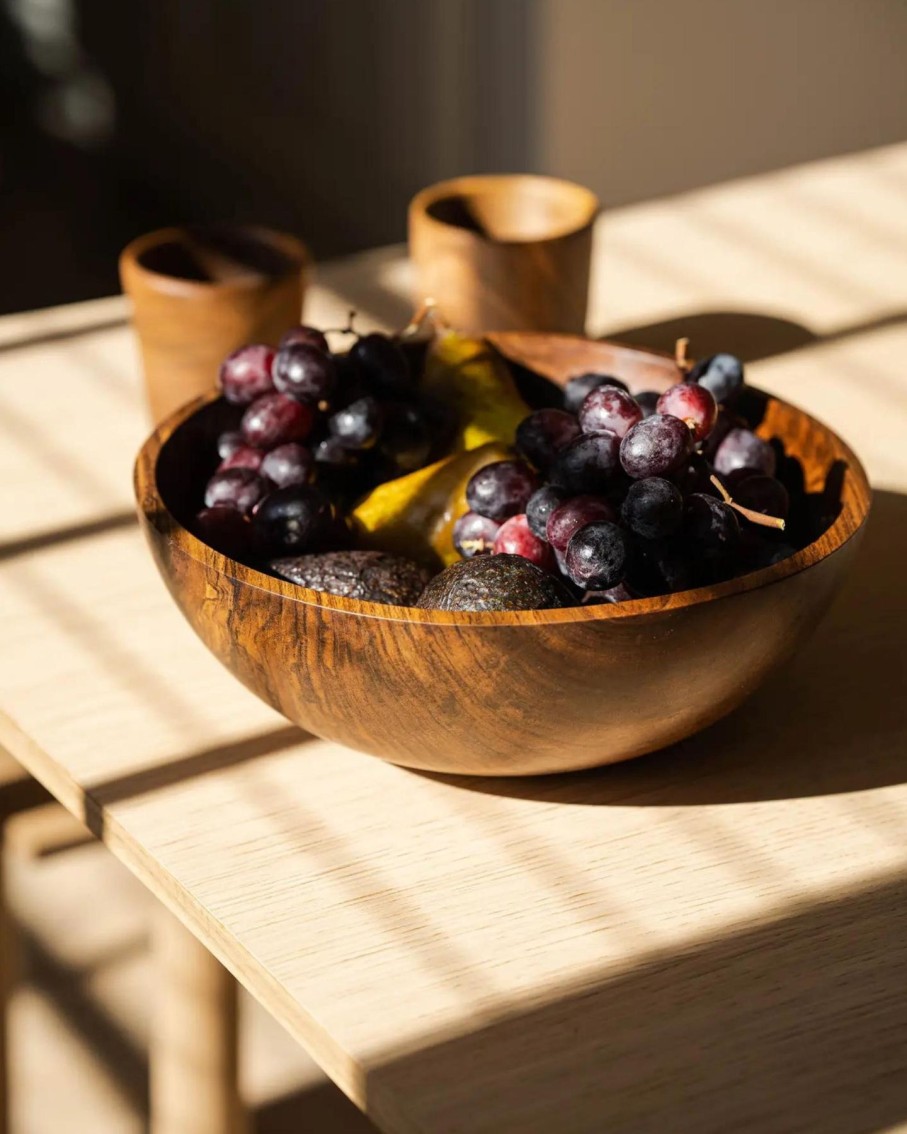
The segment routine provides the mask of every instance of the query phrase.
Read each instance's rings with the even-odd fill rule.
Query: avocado
[[[521,556],[506,554],[476,556],[450,566],[432,579],[422,593],[417,605],[423,608],[451,611],[511,611],[568,607],[576,604],[566,586],[556,578]]]
[[[346,550],[275,559],[268,565],[275,574],[301,586],[347,598],[399,606],[414,606],[431,573],[411,559],[374,550]]]

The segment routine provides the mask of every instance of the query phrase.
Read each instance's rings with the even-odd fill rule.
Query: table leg
[[[177,919],[162,906],[157,911],[153,942],[156,973],[150,1059],[151,1134],[246,1134],[246,1116],[238,1092],[237,982]]]
[[[0,1134],[9,1134],[9,1073],[8,1069],[9,1047],[8,1035],[9,1023],[8,1019],[11,993],[14,981],[13,969],[15,962],[15,952],[12,938],[14,926],[7,904],[5,869],[5,856],[3,852],[4,824],[0,821]]]

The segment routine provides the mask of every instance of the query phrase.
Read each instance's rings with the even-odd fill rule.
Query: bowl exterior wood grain
[[[262,574],[217,554],[196,540],[180,522],[179,484],[206,437],[216,430],[217,403],[196,403],[171,418],[146,443],[136,468],[138,506],[154,556],[177,604],[205,644],[248,687],[305,730],[395,762],[436,772],[507,775],[561,772],[624,760],[670,744],[704,728],[737,706],[805,639],[823,613],[853,559],[869,506],[869,489],[859,461],[831,431],[787,404],[768,397],[760,433],[782,438],[788,451],[802,460],[811,492],[834,478],[840,491],[839,516],[816,542],[778,565],[708,588],[610,606],[505,614],[458,614],[385,607],[317,594]]]

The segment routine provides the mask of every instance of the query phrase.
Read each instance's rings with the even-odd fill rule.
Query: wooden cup
[[[120,282],[132,302],[134,327],[140,344],[148,403],[153,421],[158,422],[187,401],[209,391],[215,385],[220,364],[229,353],[247,342],[261,342],[275,345],[285,330],[300,321],[305,281],[311,257],[297,238],[261,227],[231,227],[167,228],[139,237],[126,247],[120,257]]]
[[[531,330],[582,334],[585,328],[593,229],[600,203],[591,191],[571,182],[536,175],[487,175],[460,177],[425,188],[412,199],[409,209],[409,249],[416,273],[416,303],[432,298],[444,319],[460,330],[477,333],[504,330]]]

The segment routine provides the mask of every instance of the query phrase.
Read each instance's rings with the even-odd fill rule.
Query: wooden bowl
[[[783,401],[752,391],[763,414],[758,433],[783,440],[786,451],[802,461],[808,492],[831,491],[840,504],[837,517],[816,541],[777,565],[710,587],[610,606],[510,613],[448,613],[364,603],[318,593],[260,573],[209,549],[187,530],[204,478],[211,471],[215,437],[232,411],[222,400],[200,399],[171,415],[146,442],[136,464],[136,491],[140,516],[157,564],[178,606],[206,645],[238,679],[291,720],[310,732],[403,765],[445,773],[492,775],[552,773],[621,761],[671,744],[704,728],[739,705],[811,632],[852,562],[869,509],[870,492],[864,470],[850,449],[827,427]],[[579,338],[523,335],[494,337],[498,346],[563,380],[591,363],[624,377],[634,389],[665,387],[677,378],[671,359]]]

